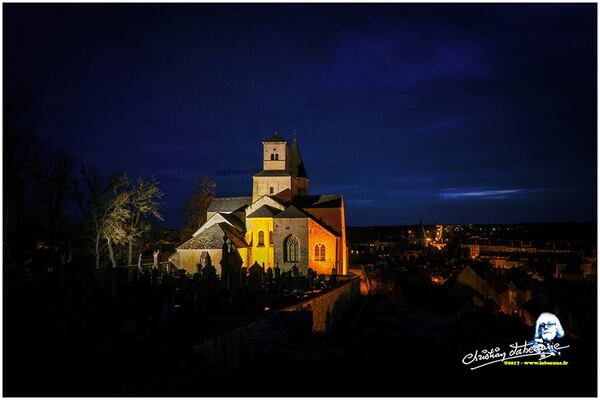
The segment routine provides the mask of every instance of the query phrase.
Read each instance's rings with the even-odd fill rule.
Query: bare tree
[[[127,246],[127,256],[128,266],[133,264],[133,250],[136,243],[150,228],[148,221],[149,216],[162,220],[159,208],[163,194],[158,188],[158,181],[153,178],[138,178],[134,186],[130,185],[128,175],[125,173],[111,180],[103,179],[97,170],[82,168],[82,174],[87,187],[87,201],[82,201],[86,196],[80,194],[78,203],[87,222],[90,233],[88,237],[93,242],[97,269],[100,265],[100,257],[105,243],[112,266],[117,267],[117,261],[115,251],[117,246]]]
[[[128,179],[126,173],[111,181],[112,195],[105,209],[104,220],[102,224],[102,235],[106,240],[110,258],[113,268],[117,267],[117,263],[114,252],[114,245],[123,245],[127,243],[128,239],[128,233],[127,228],[131,215],[130,205],[131,199],[131,192],[127,191]]]
[[[88,237],[94,244],[95,263],[96,269],[100,268],[100,260],[103,249],[103,244],[105,240],[113,267],[117,266],[113,245],[121,245],[127,243],[127,234],[126,225],[130,215],[128,205],[130,196],[126,190],[127,182],[127,175],[125,174],[110,180],[103,178],[96,169],[82,167],[82,173],[86,186],[86,193],[81,193],[77,196],[79,205],[87,225],[89,233]]]
[[[215,182],[208,178],[204,177],[194,185],[194,191],[187,204],[186,207],[184,216],[187,223],[181,232],[180,238],[182,241],[188,240],[195,231],[206,222],[207,212],[211,202],[214,197],[216,186]]]
[[[164,194],[159,190],[158,186],[159,182],[153,178],[138,178],[136,184],[128,190],[129,196],[129,201],[127,206],[129,210],[129,217],[126,224],[128,251],[128,265],[132,265],[133,261],[133,248],[136,243],[150,228],[148,221],[148,217],[152,216],[160,220],[164,220],[159,212],[160,203]]]

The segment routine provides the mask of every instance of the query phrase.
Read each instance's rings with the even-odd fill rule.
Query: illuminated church
[[[295,265],[304,276],[309,267],[321,274],[331,274],[334,269],[337,274],[346,274],[348,258],[346,242],[344,201],[342,195],[309,195],[309,179],[295,137],[290,147],[285,139],[276,133],[263,141],[263,169],[253,176],[253,188],[251,197],[214,198],[207,212],[207,222],[194,233],[191,239],[179,246],[176,252],[170,259],[177,267],[196,274],[199,265],[205,265],[208,256],[220,275],[221,250],[226,236],[228,244],[235,249],[241,258],[244,266],[249,267],[257,262],[266,269],[278,266],[283,271],[290,270]]]

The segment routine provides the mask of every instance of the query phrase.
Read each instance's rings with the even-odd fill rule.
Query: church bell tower
[[[277,130],[271,137],[263,141],[263,171],[287,170],[288,148],[286,140],[280,136]]]
[[[295,137],[291,150],[286,140],[276,131],[273,135],[263,141],[263,170],[253,176],[253,192],[252,201],[253,203],[265,195],[273,196],[281,193],[287,190],[285,197],[292,198],[298,195],[303,195],[308,194],[308,179]]]

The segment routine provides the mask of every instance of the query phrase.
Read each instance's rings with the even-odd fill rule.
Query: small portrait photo
[[[545,312],[538,317],[536,323],[534,341],[540,343],[551,343],[563,338],[565,333],[563,328],[557,316],[551,313]]]

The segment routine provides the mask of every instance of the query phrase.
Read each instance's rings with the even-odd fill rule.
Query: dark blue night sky
[[[241,5],[237,4],[133,5],[105,4],[74,5],[4,4],[4,91],[30,90],[35,102],[24,122],[50,145],[106,172],[127,171],[132,175],[155,175],[166,195],[163,210],[167,226],[178,226],[192,183],[207,175],[216,181],[218,196],[251,195],[251,176],[261,169],[261,141],[277,129],[290,139],[294,126],[311,183],[311,193],[344,193],[349,225],[386,225],[425,222],[450,223],[502,223],[550,221],[596,221],[597,143],[597,81],[596,4],[522,4],[476,5],[429,4]]]

